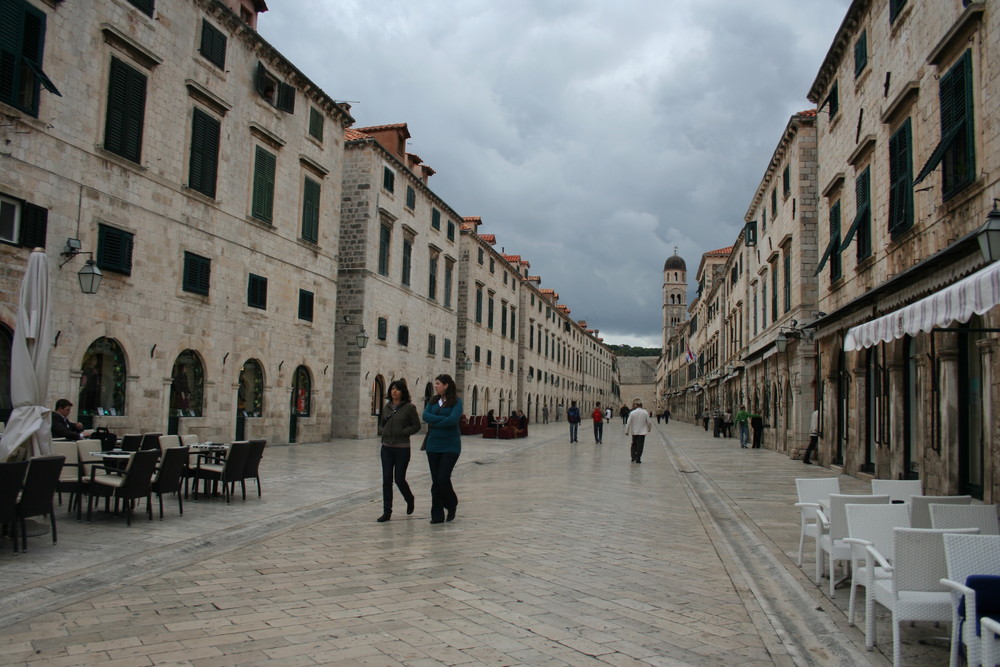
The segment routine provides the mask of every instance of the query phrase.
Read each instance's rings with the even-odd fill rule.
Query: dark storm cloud
[[[693,275],[703,252],[731,244],[789,115],[811,106],[804,98],[850,0],[626,0],[612,3],[605,0],[444,0],[416,3],[399,1],[277,2],[260,18],[259,32],[334,98],[351,101],[359,126],[406,121],[414,138],[407,147],[437,171],[429,185],[463,215],[483,216],[485,233],[496,233],[499,246],[530,261],[546,287],[555,289],[576,319],[586,319],[610,342],[657,344],[660,337],[662,265],[676,245]]]

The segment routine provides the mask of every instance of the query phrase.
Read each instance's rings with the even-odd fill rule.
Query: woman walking
[[[383,476],[383,513],[376,521],[381,522],[389,521],[392,513],[394,481],[407,504],[407,515],[412,514],[414,510],[414,497],[405,477],[411,455],[410,444],[410,436],[420,431],[421,425],[415,406],[411,403],[408,389],[404,380],[400,379],[390,383],[387,396],[387,402],[382,412],[381,460]]]
[[[449,374],[441,374],[435,378],[433,385],[436,401],[433,397],[425,408],[423,414],[423,419],[428,425],[426,440],[426,448],[432,483],[431,525],[454,520],[458,501],[451,482],[451,474],[461,452],[461,438],[459,428],[459,423],[462,413],[462,401],[458,396],[454,381]]]

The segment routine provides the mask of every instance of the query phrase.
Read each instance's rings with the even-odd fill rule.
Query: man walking
[[[571,401],[571,405],[567,412],[567,420],[569,424],[570,434],[570,442],[573,443],[578,441],[578,428],[581,420],[580,411],[576,404],[575,400]]]
[[[640,463],[644,448],[644,442],[646,435],[651,429],[651,419],[649,413],[642,408],[642,403],[640,399],[636,398],[633,402],[633,409],[630,413],[626,424],[625,431],[626,435],[631,435],[632,439],[631,448],[631,460],[635,463]]]
[[[748,448],[750,440],[749,429],[749,420],[753,417],[759,416],[746,410],[745,406],[741,405],[734,419],[738,429],[741,448]]]
[[[602,444],[603,427],[604,413],[601,407],[601,403],[597,402],[591,416],[593,421],[594,435],[596,444]]]
[[[808,445],[803,458],[803,463],[808,465],[812,463],[810,459],[812,455],[815,455],[817,450],[819,433],[819,414],[818,410],[814,410],[811,415],[810,430],[810,435]]]
[[[547,405],[544,405],[542,409],[543,424],[548,424],[549,418],[549,410]]]

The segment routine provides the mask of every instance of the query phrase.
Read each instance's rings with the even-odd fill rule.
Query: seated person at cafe
[[[87,433],[84,429],[82,424],[71,422],[68,416],[73,405],[68,399],[60,399],[56,402],[51,422],[51,433],[53,438],[65,438],[71,440],[79,440],[85,437]]]

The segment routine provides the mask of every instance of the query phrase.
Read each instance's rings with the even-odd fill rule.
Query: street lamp
[[[369,337],[364,328],[363,324],[359,325],[361,330],[356,334],[355,339],[356,346],[360,349],[364,349],[367,345],[369,341]],[[342,322],[335,327],[336,331],[345,327],[354,324],[350,315],[343,315]]]
[[[1000,203],[1000,199],[994,199],[993,208],[987,215],[987,220],[977,233],[978,240],[985,262],[989,264],[1000,259],[1000,210],[998,210],[998,203]]]
[[[82,251],[81,241],[75,238],[68,238],[64,249],[61,255],[66,258],[60,265],[61,268],[76,256],[81,254],[85,254],[89,256],[84,265],[78,273],[78,279],[82,293],[87,294],[96,294],[103,277],[103,275],[93,258],[93,253],[89,251]]]

